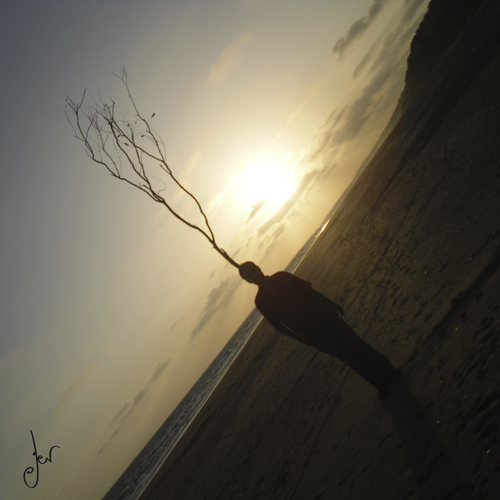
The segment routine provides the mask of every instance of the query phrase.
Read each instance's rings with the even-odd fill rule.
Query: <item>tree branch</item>
[[[238,264],[222,249],[218,245],[207,216],[196,196],[183,186],[174,175],[166,160],[166,149],[163,141],[151,124],[154,113],[148,121],[140,113],[129,88],[126,72],[123,68],[121,75],[116,75],[122,82],[125,87],[134,112],[129,119],[123,112],[120,117],[116,117],[115,102],[111,100],[108,104],[101,99],[99,103],[94,101],[85,111],[83,105],[86,95],[85,90],[80,101],[75,102],[67,96],[66,103],[66,116],[77,139],[83,142],[86,154],[91,160],[107,169],[112,176],[129,184],[144,192],[154,201],[163,205],[173,216],[186,225],[202,234],[211,244],[215,250],[233,266],[239,268]],[[188,220],[179,214],[160,193],[166,187],[156,188],[152,180],[157,180],[153,171],[159,169],[165,173],[168,179],[194,202],[204,221],[202,226]]]

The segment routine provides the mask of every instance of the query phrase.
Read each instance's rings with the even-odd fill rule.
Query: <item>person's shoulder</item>
[[[281,282],[288,281],[296,279],[295,278],[292,274],[285,271],[279,271],[272,275],[267,278],[270,278],[271,282]]]
[[[288,272],[284,271],[280,271],[272,275],[270,278],[275,281],[282,282],[288,282],[299,283],[303,285],[311,286],[311,283],[308,282]]]
[[[285,271],[279,271],[269,277],[273,278],[277,277],[280,278],[293,276],[292,274]]]

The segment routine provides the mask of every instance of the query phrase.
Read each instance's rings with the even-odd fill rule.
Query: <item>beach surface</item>
[[[402,377],[381,400],[374,389],[339,361],[285,337],[262,323],[140,499],[167,499],[184,500],[267,499],[306,500],[334,499],[364,500],[371,499],[500,499],[500,117],[500,60],[498,54],[499,2],[485,2],[485,8],[439,65],[421,98],[412,104],[372,160],[296,272],[346,309],[345,319],[364,339],[402,368]],[[270,275],[278,269],[263,269]]]

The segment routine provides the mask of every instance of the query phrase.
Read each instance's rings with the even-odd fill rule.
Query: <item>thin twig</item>
[[[107,103],[99,96],[99,102],[94,101],[85,112],[82,107],[86,96],[85,90],[80,101],[76,102],[67,97],[66,115],[77,139],[83,142],[86,154],[96,163],[107,169],[112,176],[129,184],[144,192],[156,202],[161,204],[176,218],[186,225],[202,234],[211,244],[216,251],[235,267],[240,267],[217,243],[208,218],[198,199],[176,178],[166,160],[166,151],[164,142],[152,126],[153,113],[148,121],[141,115],[130,90],[126,71],[123,68],[121,75],[116,75],[122,82],[125,87],[134,112],[129,118],[123,113],[117,118],[115,101],[111,100]],[[160,193],[166,189],[166,183],[154,175],[154,168],[160,168],[178,189],[188,195],[195,204],[204,221],[203,227],[182,217]],[[153,180],[163,183],[162,187],[154,187]]]

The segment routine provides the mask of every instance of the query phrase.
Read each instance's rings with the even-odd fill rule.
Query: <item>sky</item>
[[[155,113],[154,125],[165,144],[169,166],[205,208],[218,242],[237,262],[256,261],[267,275],[285,268],[343,193],[388,122],[403,86],[410,42],[427,8],[428,0],[128,0],[46,1],[3,1],[0,31],[0,161],[1,307],[0,370],[0,497],[11,499],[100,499],[170,414],[253,309],[255,292],[200,234],[183,225],[144,193],[118,180],[87,157],[81,142],[75,139],[65,115],[65,98],[114,100],[118,109],[128,112],[126,91],[116,75],[126,66],[128,82],[139,110],[147,117]],[[38,486],[28,489],[23,480],[24,469],[34,466],[32,430],[38,453],[46,458],[52,446],[52,461],[40,466]],[[178,191],[168,190],[169,199],[184,216],[197,217]],[[26,477],[32,486],[35,474]]]

